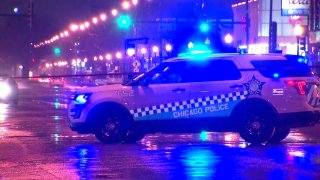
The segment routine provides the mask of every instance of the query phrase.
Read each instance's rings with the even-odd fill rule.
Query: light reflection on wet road
[[[320,145],[319,126],[310,128],[295,129],[283,143],[263,146],[248,146],[236,133],[212,133],[169,135],[156,134],[148,135],[143,139],[135,144],[127,144],[105,145],[100,143],[91,135],[79,135],[71,131],[68,127],[65,106],[69,91],[61,89],[51,89],[41,88],[33,84],[34,89],[24,89],[21,102],[18,106],[0,104],[0,179],[128,179],[266,179],[320,179]]]

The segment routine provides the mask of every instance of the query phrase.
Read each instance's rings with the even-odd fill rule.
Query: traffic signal
[[[32,29],[32,25],[33,11],[33,1],[31,0],[29,0],[28,7],[28,25],[30,29]]]
[[[119,28],[124,29],[126,29],[130,27],[132,23],[131,18],[127,15],[120,15],[117,20],[117,25],[118,23]]]
[[[269,53],[275,53],[277,46],[277,24],[276,22],[272,22],[270,29],[269,36]]]
[[[246,20],[247,21],[246,17],[241,17],[242,24],[242,28],[245,30],[247,26]]]
[[[209,31],[210,28],[208,23],[204,22],[205,23],[201,23],[200,26],[200,31],[205,33]]]
[[[58,56],[61,54],[61,49],[57,47],[56,46],[53,50],[55,55]]]
[[[13,10],[14,14],[19,14],[20,13],[20,9],[18,7],[14,7]]]

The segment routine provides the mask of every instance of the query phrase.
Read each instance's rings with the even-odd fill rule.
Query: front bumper
[[[68,112],[69,126],[73,132],[74,131],[75,131],[81,134],[85,134],[93,132],[92,131],[92,126],[87,123],[86,122],[81,116],[85,107],[84,105],[78,105],[73,102],[71,102],[68,107]]]

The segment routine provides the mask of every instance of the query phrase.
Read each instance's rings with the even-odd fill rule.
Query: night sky
[[[34,12],[32,33],[31,34],[28,25],[28,18],[20,16],[0,16],[0,70],[6,68],[6,65],[25,62],[28,58],[27,56],[28,52],[28,42],[38,42],[50,38],[55,34],[69,27],[70,23],[75,22],[80,22],[100,13],[119,5],[120,0],[33,0],[34,4]],[[194,7],[190,6],[195,0],[178,0],[174,1],[170,0],[144,0],[145,5],[142,7],[138,7],[138,12],[139,18],[146,19],[158,16],[160,14],[163,16],[178,16],[187,17],[194,12]],[[28,0],[0,0],[0,14],[13,14],[13,7],[20,7],[20,14],[26,14],[28,7]],[[115,32],[114,24],[106,24],[103,29],[99,29],[104,33],[99,35],[106,41],[101,45],[106,48],[113,47],[122,47],[123,43],[121,39],[117,40],[112,40],[112,43],[106,42],[112,38],[122,34]],[[222,7],[230,7],[231,1],[233,0],[197,0],[200,1],[205,1],[212,7],[220,7],[215,9],[218,11],[211,11],[210,6],[206,12],[208,16],[219,16],[229,14],[232,16],[232,12],[227,11]],[[182,8],[181,3],[185,4],[184,8],[188,10],[178,12],[176,8],[170,9],[170,4],[178,4],[179,8]],[[162,11],[160,11],[159,5],[162,5]],[[92,33],[97,33],[97,30],[92,30]],[[85,35],[81,35],[81,38],[86,38]],[[61,44],[62,42],[58,42],[57,45]]]

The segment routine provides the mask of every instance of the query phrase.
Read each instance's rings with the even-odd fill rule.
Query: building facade
[[[309,31],[309,35],[308,42],[310,42],[306,49],[311,52],[312,47],[316,47],[319,42],[316,37],[317,31],[319,31],[319,0],[307,0],[303,2],[310,6],[309,11],[309,16],[283,16],[281,10],[281,5],[282,1],[277,0],[273,0],[272,9],[272,22],[277,22],[277,49],[286,54],[297,54],[298,44],[296,35],[294,29],[297,24],[301,25],[306,28],[306,31]],[[262,53],[267,53],[269,48],[269,36],[270,14],[270,0],[249,0],[249,10],[250,28],[249,52]],[[235,21],[243,21],[246,13],[246,5],[245,1],[243,2],[239,2],[232,5],[234,16]],[[234,34],[236,42],[235,46],[236,45],[241,45],[246,44],[244,35],[245,33],[244,28],[240,26],[234,26]],[[299,51],[299,55],[307,55],[305,51]]]

